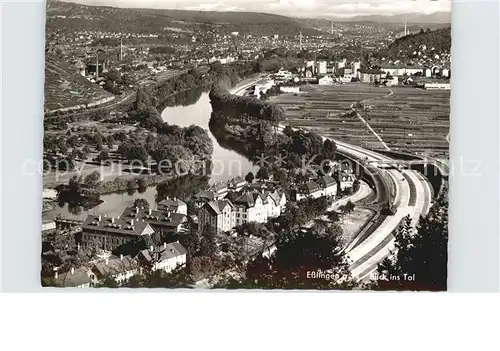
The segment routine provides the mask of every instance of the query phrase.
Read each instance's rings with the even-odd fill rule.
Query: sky
[[[91,5],[101,5],[121,7],[132,7],[167,9],[210,11],[242,11],[265,12],[295,17],[350,17],[360,15],[394,15],[408,13],[418,13],[427,14],[439,11],[451,11],[451,0],[332,0],[207,0],[90,0],[62,0],[65,1]]]

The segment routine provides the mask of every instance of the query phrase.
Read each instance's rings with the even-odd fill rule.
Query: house
[[[317,183],[312,181],[311,181],[302,186],[301,189],[297,192],[296,196],[296,200],[299,201],[303,199],[308,197],[317,198],[323,196],[322,193],[321,189]]]
[[[424,89],[431,90],[449,90],[451,89],[451,85],[448,83],[425,83],[424,85]]]
[[[220,182],[213,185],[210,190],[214,191],[217,200],[222,199],[227,195],[229,189],[228,188],[227,184]]]
[[[313,78],[314,74],[312,69],[308,67],[305,72],[305,78]]]
[[[238,192],[242,190],[244,186],[248,185],[247,184],[247,181],[243,178],[240,176],[237,177],[233,179],[228,182],[228,186],[229,190],[236,192]]]
[[[354,174],[345,172],[342,172],[340,176],[339,187],[341,191],[343,191],[348,188],[353,189],[355,178]]]
[[[61,273],[55,272],[54,281],[54,285],[57,287],[87,288],[91,287],[91,279],[89,275],[89,268],[85,267],[80,267],[76,269],[72,267],[68,272]]]
[[[42,198],[45,199],[49,199],[53,200],[57,199],[57,191],[54,189],[43,189],[42,194]]]
[[[187,215],[187,204],[183,201],[179,199],[175,198],[177,197],[171,198],[167,197],[166,199],[159,202],[157,206],[157,209],[163,211],[169,211],[173,213],[177,213]]]
[[[270,259],[270,258],[274,256],[274,255],[277,250],[277,246],[274,244],[271,245],[267,247],[266,247],[262,253],[262,257]]]
[[[318,64],[318,74],[327,74],[327,61],[319,61]]]
[[[120,217],[124,219],[131,219],[148,223],[154,231],[163,235],[176,234],[182,231],[184,226],[187,222],[187,215],[182,213],[176,213],[166,210],[156,210],[134,207],[127,207]]]
[[[380,70],[376,69],[363,69],[359,71],[360,75],[360,78],[361,82],[366,83],[374,83],[379,82],[384,78],[386,77],[386,73]]]
[[[385,79],[382,80],[382,83],[386,86],[391,86],[398,85],[399,81],[399,78],[395,76],[393,76],[387,75]]]
[[[148,222],[134,218],[119,218],[89,215],[87,217],[82,225],[82,234],[81,245],[84,248],[97,242],[100,249],[111,251],[119,247],[144,235],[150,235],[155,232]]]
[[[285,208],[287,200],[285,194],[276,190],[273,192],[266,192],[265,195],[267,199],[267,218],[275,218],[280,216],[282,212]]]
[[[139,253],[138,258],[140,261],[151,267],[152,271],[162,270],[168,273],[177,268],[185,266],[186,264],[187,250],[178,242],[174,242],[172,243],[164,243],[163,245],[156,247],[152,247],[148,250],[144,250]]]
[[[208,224],[219,231],[228,231],[235,226],[234,216],[233,211],[235,207],[229,200],[215,200],[204,204],[200,209],[198,213],[198,222],[199,230],[201,233]]]
[[[57,229],[56,228],[56,222],[53,220],[43,220],[42,223],[42,232],[53,230]]]
[[[397,66],[382,66],[382,71],[389,75],[395,76],[412,75],[419,74],[423,74],[424,73],[424,69],[420,67],[412,67],[408,66],[406,67],[395,65]]]
[[[319,178],[317,182],[311,181],[307,183],[297,192],[296,196],[296,200],[299,201],[305,198],[309,197],[313,198],[317,198],[325,196],[335,196],[337,193],[337,182],[330,176],[326,175]]]
[[[280,86],[280,92],[285,93],[296,93],[296,94],[300,93],[300,87],[298,86]]]
[[[198,208],[202,207],[205,203],[212,201],[217,200],[217,194],[215,191],[209,190],[204,190],[194,195],[195,200],[195,204]]]
[[[323,78],[318,79],[318,84],[321,85],[331,85],[333,84],[333,80],[332,78],[328,76],[321,77]]]
[[[358,72],[361,68],[361,62],[357,61],[351,63],[351,69],[354,76],[358,77]]]
[[[263,223],[267,221],[268,217],[268,206],[267,198],[259,192],[255,191],[253,192],[245,192],[238,198],[234,201],[235,211],[234,217],[236,226],[249,222],[254,222]]]
[[[323,194],[323,196],[335,196],[337,193],[337,183],[333,177],[326,175],[320,178],[317,183],[319,183],[318,184],[322,190]]]
[[[140,266],[137,260],[134,259],[130,256],[126,256],[120,255],[120,257],[111,256],[102,261],[97,263],[92,267],[90,277],[92,284],[95,285],[100,283],[107,279],[113,279],[120,284],[129,280],[133,276],[140,272]]]

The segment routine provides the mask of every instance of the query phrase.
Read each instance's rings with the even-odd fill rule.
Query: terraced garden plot
[[[89,103],[102,101],[104,99],[113,97],[113,95],[107,92],[97,85],[90,82],[82,76],[76,73],[76,71],[64,62],[48,54],[45,63],[45,83],[44,87],[45,101],[45,110],[54,110],[71,107],[80,106],[84,106]]]

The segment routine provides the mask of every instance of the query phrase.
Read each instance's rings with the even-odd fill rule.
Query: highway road
[[[369,237],[353,246],[346,249],[352,275],[359,280],[365,279],[377,269],[377,264],[394,251],[394,238],[392,234],[404,217],[408,215],[412,218],[412,226],[416,225],[420,216],[428,213],[432,199],[430,186],[423,176],[415,170],[377,169],[379,179],[383,179],[385,189],[393,189],[394,202],[397,207],[396,214],[388,216],[380,223],[374,223],[378,226]],[[339,152],[360,161],[383,161],[387,162],[394,161],[394,159],[360,147],[333,139]],[[415,204],[410,204],[411,191],[410,186],[415,188]],[[280,124],[279,131],[283,130],[285,126]],[[409,181],[405,178],[404,173],[408,176]],[[380,192],[384,190],[376,189]]]
[[[394,252],[395,246],[393,232],[399,225],[403,218],[409,215],[412,219],[412,227],[416,226],[420,217],[427,214],[432,202],[432,193],[428,181],[418,172],[414,170],[383,169],[370,166],[370,170],[375,170],[375,185],[377,189],[378,201],[387,200],[387,192],[389,192],[397,208],[395,215],[383,217],[381,221],[374,222],[375,229],[366,239],[347,247],[345,251],[348,257],[351,272],[353,277],[362,280],[366,279],[376,270],[379,263]],[[336,143],[338,152],[359,161],[382,161],[389,163],[396,160],[385,155],[337,140],[331,139]],[[256,80],[232,90],[232,93],[241,96],[247,88],[259,80]],[[280,124],[278,129],[281,133],[286,125]],[[324,140],[328,139],[323,136]]]

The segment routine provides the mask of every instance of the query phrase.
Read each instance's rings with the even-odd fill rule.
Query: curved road
[[[393,231],[397,228],[404,217],[409,215],[412,219],[412,226],[415,227],[421,215],[426,215],[431,205],[432,195],[428,182],[421,174],[413,170],[377,169],[377,172],[381,175],[387,189],[394,189],[394,203],[397,207],[396,213],[391,216],[387,216],[378,226],[370,236],[353,247],[347,247],[346,252],[350,265],[352,276],[360,280],[368,278],[377,268],[378,263],[390,255],[394,250],[394,243]],[[338,151],[360,161],[397,161],[391,158],[367,149],[329,138],[337,144]],[[242,95],[247,88],[257,81],[232,90],[232,94]],[[278,130],[282,132],[286,125],[279,125]],[[323,136],[324,140],[328,139]]]

